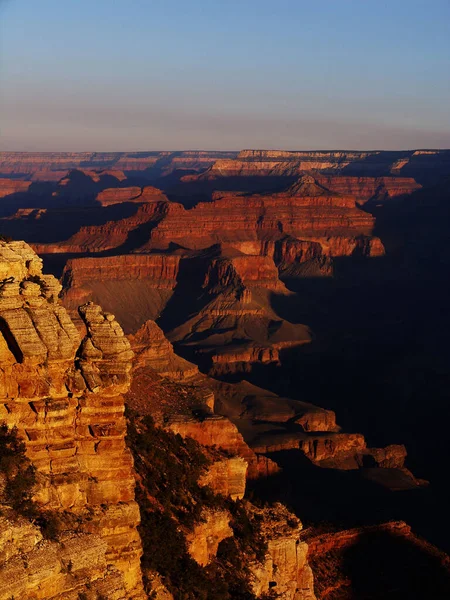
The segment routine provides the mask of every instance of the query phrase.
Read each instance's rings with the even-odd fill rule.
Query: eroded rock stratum
[[[25,242],[0,243],[0,421],[17,428],[18,434],[25,442],[27,455],[37,470],[37,482],[33,498],[43,512],[53,517],[58,514],[63,527],[55,541],[44,540],[38,526],[18,521],[8,510],[0,522],[0,534],[8,550],[0,552],[0,598],[76,598],[84,590],[91,590],[94,597],[113,599],[143,597],[140,566],[141,544],[138,532],[139,509],[134,497],[133,461],[125,442],[124,394],[129,387],[132,353],[128,341],[114,317],[92,303],[79,308],[84,330],[82,337],[58,300],[60,285],[54,277],[42,274],[42,262]]]

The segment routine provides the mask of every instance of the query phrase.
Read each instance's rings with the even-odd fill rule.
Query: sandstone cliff
[[[113,315],[104,313],[98,306],[91,304],[79,308],[86,335],[82,339],[57,297],[61,287],[54,277],[42,274],[42,262],[24,242],[0,243],[0,374],[0,420],[17,430],[26,445],[27,455],[37,470],[38,481],[34,494],[35,501],[44,513],[61,516],[61,530],[56,543],[43,542],[37,528],[29,528],[29,555],[25,562],[16,558],[21,541],[7,523],[3,525],[3,535],[12,536],[12,558],[4,557],[0,573],[2,597],[70,598],[93,581],[106,591],[111,582],[111,598],[139,597],[142,589],[140,567],[141,545],[137,530],[139,510],[134,500],[134,483],[132,458],[125,444],[124,393],[128,390],[132,355],[129,344]],[[66,510],[76,518],[75,533],[72,518],[64,525]]]

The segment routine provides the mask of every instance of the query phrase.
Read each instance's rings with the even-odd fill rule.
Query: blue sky
[[[118,150],[280,148],[290,149],[450,147],[450,0],[407,1],[327,0],[320,2],[297,0],[214,0],[0,0],[0,150]]]

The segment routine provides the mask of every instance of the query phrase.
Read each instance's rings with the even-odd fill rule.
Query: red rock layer
[[[178,273],[180,259],[179,255],[170,255],[158,254],[142,255],[123,255],[98,258],[84,258],[70,259],[64,269],[63,280],[70,287],[78,288],[94,280],[113,280],[117,281],[135,279],[135,280],[150,279],[155,287],[171,289],[175,286]]]
[[[340,175],[341,176],[317,176],[317,181],[333,192],[338,194],[354,196],[359,204],[363,204],[370,200],[382,200],[399,196],[410,194],[423,187],[412,178],[408,177],[348,177]]]
[[[91,300],[97,302],[101,301],[106,309],[116,314],[127,333],[135,331],[148,319],[156,320],[170,298],[175,287],[179,268],[180,257],[176,255],[154,255],[122,255],[109,257],[72,259],[67,262],[62,278],[65,289],[63,299],[64,306],[73,311],[81,303]]]
[[[151,186],[147,186],[142,189],[138,187],[116,188],[109,188],[104,190],[97,195],[96,201],[103,206],[108,206],[124,202],[132,202],[141,203],[159,201],[167,201],[166,195],[159,189]]]
[[[378,177],[391,175],[409,175],[413,177],[424,172],[435,173],[439,176],[447,170],[450,163],[450,154],[449,150],[411,151],[288,151],[266,150],[242,150],[235,158],[219,159],[206,172],[199,175],[191,175],[184,177],[182,181],[209,181],[226,177],[287,177],[298,176],[305,172],[319,172],[323,173]]]
[[[160,152],[156,151],[131,153],[115,152],[0,152],[0,173],[32,175],[39,172],[39,180],[44,180],[45,172],[52,178],[52,172],[57,171],[61,173],[73,169],[101,170],[108,169],[127,171],[144,171],[162,163],[161,168],[165,175],[176,169],[203,169],[214,163],[218,158],[236,156],[236,152],[192,151],[170,152]]]
[[[313,197],[292,196],[288,194],[258,195],[247,196],[243,195],[216,193],[212,202],[199,204],[188,212],[178,205],[170,205],[165,216],[151,232],[151,241],[143,249],[150,245],[161,248],[167,247],[170,242],[175,242],[183,246],[197,249],[204,248],[219,242],[231,244],[269,239],[278,239],[286,235],[301,239],[325,239],[338,236],[354,239],[360,236],[370,236],[374,225],[374,220],[372,216],[356,208],[354,199],[350,197],[331,196]]]
[[[0,178],[0,198],[19,192],[26,192],[31,184],[31,182],[27,181],[23,181],[15,179]]]

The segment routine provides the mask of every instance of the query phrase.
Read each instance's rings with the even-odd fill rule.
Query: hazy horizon
[[[448,147],[432,147],[387,149],[385,148],[302,148],[263,147],[245,147],[236,149],[200,148],[178,148],[160,149],[156,148],[138,149],[129,149],[123,150],[119,149],[103,150],[105,149],[79,150],[62,149],[36,150],[11,150],[7,148],[0,148],[0,153],[35,154],[120,154],[140,154],[166,152],[168,153],[209,152],[235,153],[237,154],[243,151],[295,152],[322,152],[326,153],[331,152],[394,152],[398,153],[405,152],[437,152],[450,151],[450,146]]]
[[[329,0],[314,6],[300,0],[227,2],[226,6],[195,0],[188,5],[178,0],[172,2],[133,0],[115,6],[105,0],[68,2],[41,0],[38,11],[34,0],[0,0],[0,100],[1,104],[0,147],[1,151],[94,152],[123,152],[200,150],[237,151],[242,148],[296,150],[401,150],[450,148],[450,2],[435,0],[430,6],[421,1],[398,0],[382,5]]]

